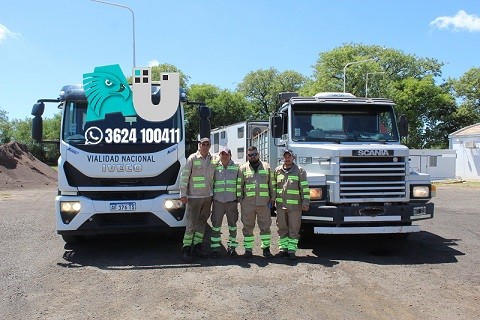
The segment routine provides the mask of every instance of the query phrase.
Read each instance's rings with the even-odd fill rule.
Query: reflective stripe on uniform
[[[251,249],[253,248],[254,240],[254,236],[245,236],[244,239],[244,245],[245,249]]]
[[[288,251],[293,252],[291,251],[295,252],[297,250],[298,246],[298,241],[299,241],[298,239],[288,238]]]
[[[288,191],[285,193],[289,194],[298,195],[300,194],[300,191],[298,190],[287,189],[286,191]]]

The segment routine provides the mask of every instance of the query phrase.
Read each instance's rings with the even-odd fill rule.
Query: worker
[[[237,223],[239,214],[238,211],[237,192],[236,187],[239,166],[231,160],[231,150],[226,146],[221,148],[219,154],[220,158],[216,164],[214,178],[213,205],[211,219],[212,226],[211,239],[211,243],[212,257],[215,258],[219,257],[221,244],[221,228],[224,215],[226,215],[229,232],[229,239],[227,243],[227,254],[232,257],[237,257],[236,249],[238,245],[237,240]]]
[[[272,254],[270,250],[271,236],[271,210],[274,200],[273,194],[274,194],[272,182],[273,174],[268,163],[260,161],[260,155],[256,147],[252,146],[247,149],[248,161],[240,166],[237,186],[238,198],[240,199],[241,211],[241,220],[243,224],[244,247],[245,249],[244,258],[251,258],[254,242],[254,236],[253,232],[256,221],[260,230],[261,246],[263,250],[263,256],[267,258],[271,258]]]
[[[186,212],[187,224],[183,240],[182,257],[184,261],[190,261],[195,257],[205,258],[206,256],[202,249],[202,245],[207,221],[210,215],[213,191],[213,179],[215,168],[210,151],[210,138],[202,138],[199,143],[197,152],[189,156],[183,169],[181,174],[180,191],[180,199],[182,203],[186,204]]]
[[[276,167],[274,172],[275,194],[279,240],[279,253],[275,256],[280,257],[287,257],[291,260],[297,260],[296,253],[298,245],[301,222],[302,211],[309,211],[310,193],[305,170],[294,163],[295,154],[289,149],[283,150],[283,164]]]

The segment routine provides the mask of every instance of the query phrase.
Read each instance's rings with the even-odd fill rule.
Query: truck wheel
[[[62,235],[62,237],[65,243],[70,244],[78,243],[82,242],[85,238],[84,236],[76,235]]]

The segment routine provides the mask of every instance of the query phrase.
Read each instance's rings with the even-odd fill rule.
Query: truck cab
[[[180,171],[186,161],[184,107],[186,98],[177,85],[175,94],[180,95],[176,106],[169,106],[173,113],[170,117],[164,120],[148,120],[136,114],[124,114],[113,109],[99,117],[89,119],[89,103],[84,85],[72,85],[63,87],[57,99],[40,99],[33,107],[32,137],[38,142],[42,141],[42,116],[46,103],[55,103],[62,112],[62,119],[59,143],[60,155],[58,162],[58,194],[55,200],[56,230],[66,242],[76,242],[85,235],[113,233],[124,233],[179,229],[186,225],[185,206],[179,201],[179,183]],[[154,104],[158,104],[161,99],[161,86],[152,85],[148,99]],[[206,124],[207,128],[204,134],[209,135],[209,109],[205,106],[200,106],[201,123]],[[114,108],[116,101],[109,103]]]
[[[420,220],[433,218],[434,205],[430,200],[435,194],[435,187],[431,183],[429,174],[411,172],[409,165],[409,149],[401,143],[401,136],[405,135],[407,126],[404,118],[398,127],[393,101],[386,99],[359,98],[347,93],[321,93],[311,97],[303,97],[290,93],[286,93],[280,96],[285,101],[271,118],[270,129],[271,137],[259,136],[257,145],[268,145],[269,150],[262,150],[261,153],[269,154],[269,161],[272,166],[281,163],[281,151],[287,147],[296,153],[296,162],[306,170],[310,188],[311,200],[310,209],[302,214],[302,222],[304,229],[322,234],[393,233],[405,233],[416,232],[420,230],[413,222]]]

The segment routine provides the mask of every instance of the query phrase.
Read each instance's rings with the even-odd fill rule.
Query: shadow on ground
[[[430,232],[423,231],[411,234],[407,237],[401,237],[405,235],[315,235],[302,239],[300,244],[300,248],[310,250],[315,256],[324,258],[333,261],[359,261],[382,265],[404,265],[427,264],[454,263],[458,261],[456,257],[465,253],[455,249],[458,243],[462,239],[446,239]]]
[[[133,234],[125,235],[111,235],[88,237],[80,244],[65,244],[63,259],[58,265],[67,268],[75,268],[91,266],[107,270],[182,268],[189,267],[204,267],[237,265],[244,268],[250,268],[253,264],[263,268],[271,264],[283,264],[287,265],[308,264],[331,267],[345,261],[358,261],[381,265],[406,265],[452,263],[458,262],[456,256],[465,254],[454,248],[461,239],[446,239],[426,231],[413,234],[408,239],[398,239],[380,235],[309,236],[302,239],[299,246],[298,259],[293,261],[283,258],[266,259],[261,255],[261,251],[254,251],[254,255],[250,260],[242,257],[233,258],[226,255],[226,249],[222,247],[220,258],[197,259],[190,263],[184,263],[181,259],[181,251],[182,235]],[[203,248],[208,252],[208,244]],[[243,249],[239,248],[239,253],[243,253]],[[207,231],[206,238],[210,238]],[[272,251],[275,255],[275,246]]]

